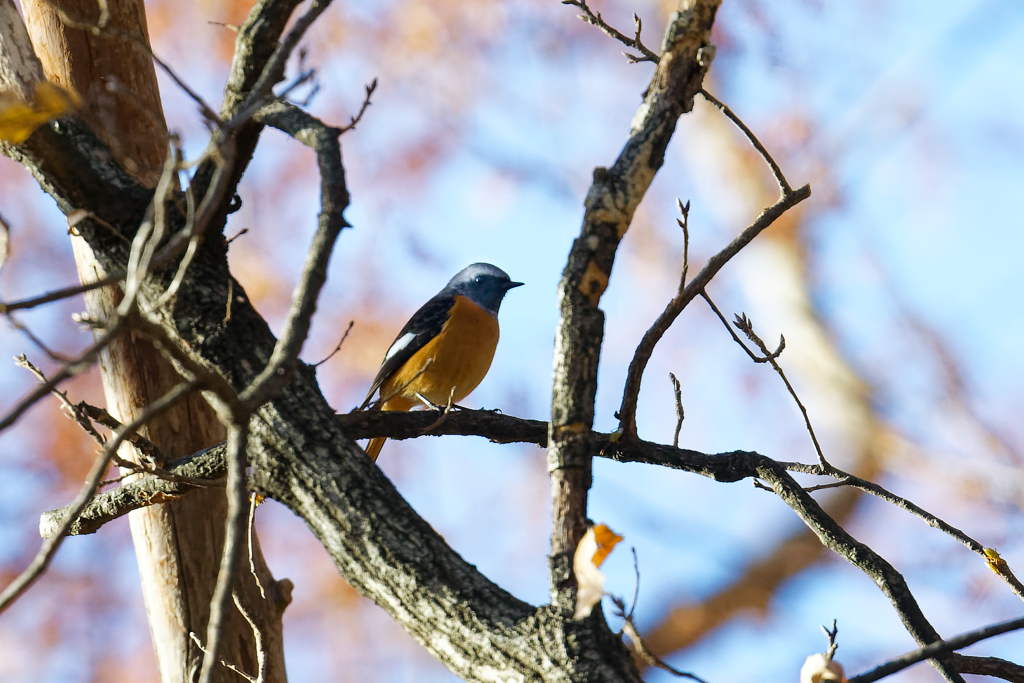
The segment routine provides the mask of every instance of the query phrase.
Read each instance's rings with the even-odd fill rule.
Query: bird
[[[419,404],[436,409],[462,400],[474,390],[488,372],[499,339],[498,312],[501,302],[508,291],[525,283],[512,281],[505,271],[489,263],[474,263],[459,271],[444,288],[422,306],[403,327],[389,348],[362,406],[366,407],[376,392],[380,391],[379,406],[382,411],[408,411]],[[386,439],[380,436],[370,440],[365,451],[375,461]]]

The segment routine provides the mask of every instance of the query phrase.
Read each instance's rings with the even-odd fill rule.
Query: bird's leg
[[[436,404],[417,391],[414,396],[426,407],[432,410],[440,412],[445,410],[445,405],[441,404]]]
[[[453,399],[455,387],[452,387],[449,394],[447,405],[443,406],[437,406],[430,402],[424,397],[417,393],[417,397],[432,406],[440,412],[438,419],[422,431],[419,435],[423,435],[433,430],[442,424],[447,418],[453,406]]]

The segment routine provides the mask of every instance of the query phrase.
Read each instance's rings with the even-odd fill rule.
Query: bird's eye
[[[480,284],[483,280],[482,275],[478,275],[473,278],[473,282],[477,284]]]

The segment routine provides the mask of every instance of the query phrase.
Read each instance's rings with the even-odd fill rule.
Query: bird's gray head
[[[454,276],[445,288],[451,293],[463,295],[478,305],[496,315],[504,296],[508,290],[522,285],[524,283],[511,281],[508,275],[502,270],[493,265],[486,263],[474,263],[461,271]]]

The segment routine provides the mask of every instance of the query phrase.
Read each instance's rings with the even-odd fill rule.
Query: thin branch
[[[258,112],[258,120],[281,130],[316,151],[321,178],[321,210],[318,229],[310,246],[300,279],[293,292],[291,305],[279,339],[265,368],[240,395],[240,399],[255,408],[283,386],[287,379],[288,371],[296,361],[306,338],[319,294],[326,280],[326,271],[334,245],[342,229],[350,226],[342,215],[349,202],[337,131],[292,105],[284,103],[276,103]],[[297,23],[290,36],[294,34],[304,20],[312,21],[316,15],[312,12],[320,3],[314,2],[310,12]]]
[[[76,411],[81,411],[90,419],[112,431],[124,431],[124,425],[110,414],[106,409],[94,406],[82,401],[75,405]],[[162,466],[168,460],[157,445],[136,431],[128,435],[127,440],[146,458],[152,462]],[[152,474],[158,474],[155,470]]]
[[[748,348],[744,342],[739,337],[724,315],[710,298],[706,291],[701,291],[700,294],[728,331],[735,342],[743,349],[750,359],[757,363],[762,363],[767,361],[766,357],[760,357]],[[780,349],[783,345],[784,344],[780,343]]]
[[[81,407],[82,403],[77,406],[69,400],[66,393],[52,386],[51,391],[58,399],[67,412],[68,417],[74,421],[101,446],[105,446],[106,440],[95,428],[88,414]],[[48,380],[43,372],[27,359],[27,355],[21,354],[15,358],[15,364],[28,370],[39,380],[41,384],[46,384]]]
[[[99,357],[100,352],[120,333],[124,325],[124,318],[118,318],[110,328],[106,331],[76,359],[64,364],[50,379],[39,385],[8,412],[0,421],[0,432],[13,424],[25,411],[67,379],[81,372],[92,365]]]
[[[255,566],[254,560],[253,537],[254,520],[256,508],[259,504],[262,498],[257,494],[254,493],[250,495],[250,502],[247,525],[247,544],[249,567],[250,572],[253,577],[262,598],[266,599],[266,592]]]
[[[679,284],[675,295],[652,325],[646,332],[638,345],[630,364],[625,385],[623,399],[617,416],[620,421],[620,426],[626,438],[636,438],[636,409],[642,374],[656,345],[667,331],[687,303],[683,299],[688,271],[688,246],[689,236],[688,227],[689,201],[684,205],[677,197],[677,207],[682,217],[676,219],[683,233],[683,260]]]
[[[619,411],[620,427],[628,438],[636,438],[635,411],[644,371],[656,345],[685,307],[699,294],[726,263],[784,213],[789,209],[810,196],[811,192],[808,184],[790,193],[784,193],[775,204],[767,208],[738,236],[731,243],[710,259],[703,269],[686,285],[681,281],[679,290],[641,340],[630,363],[623,392],[623,398]]]
[[[921,646],[941,639],[928,621],[902,576],[888,562],[869,547],[859,542],[825,512],[815,500],[798,484],[779,462],[756,453],[738,452],[708,457],[692,451],[651,444],[621,439],[615,442],[610,441],[596,452],[603,456],[622,462],[649,462],[696,473],[724,482],[750,478],[764,482],[792,509],[827,547],[867,574],[891,602],[907,630]],[[932,661],[934,665],[948,680],[963,680],[946,659]]]
[[[241,670],[236,666],[224,660],[220,660],[221,665],[240,676],[250,683],[257,683],[257,679]],[[204,646],[195,633],[191,632],[189,634],[190,638],[208,659],[210,655],[210,651]],[[243,611],[243,616],[248,616],[244,613]]]
[[[599,12],[595,13],[587,4],[586,0],[562,0],[562,4],[576,6],[585,13],[577,16],[582,20],[597,27],[607,35],[628,47],[637,50],[642,56],[633,55],[628,53],[623,53],[631,63],[638,63],[648,61],[656,64],[660,62],[659,55],[643,45],[640,38],[642,23],[638,15],[633,13],[635,34],[634,38],[630,38],[606,23]]]
[[[117,283],[124,279],[124,272],[117,272],[102,279],[85,284],[73,286],[52,291],[46,294],[10,303],[0,303],[0,314],[6,314],[18,310],[27,309],[67,298]]]
[[[322,360],[312,365],[315,368],[325,363],[341,350],[342,346],[346,340],[354,324],[354,321],[350,321],[336,347]]]
[[[617,615],[624,620],[622,630],[630,639],[633,645],[633,651],[647,664],[666,671],[678,677],[691,679],[700,683],[707,683],[703,679],[693,674],[676,669],[649,651],[646,647],[633,622],[632,609],[627,615],[624,603],[621,598],[609,594],[609,597],[618,611]],[[639,572],[637,572],[638,579],[639,583]]]
[[[30,565],[0,593],[0,614],[4,611],[37,580],[47,568],[66,537],[69,529],[81,513],[95,493],[103,475],[109,466],[113,455],[125,440],[127,434],[174,405],[193,389],[193,384],[185,383],[178,386],[153,403],[134,420],[126,426],[126,432],[119,433],[105,445],[102,453],[96,460],[82,488],[71,505],[64,522],[53,536],[44,541],[38,553]]]
[[[349,124],[339,128],[339,135],[354,129],[361,120],[366,111],[371,104],[371,97],[378,85],[378,79],[375,77],[371,83],[366,86],[366,91],[365,98],[359,111],[356,116],[352,117]]]
[[[248,418],[247,414],[242,421],[229,425],[226,452],[227,466],[227,517],[225,538],[217,580],[210,603],[210,615],[206,638],[207,647],[198,683],[210,683],[217,663],[217,655],[222,637],[225,616],[243,549],[243,540],[246,535],[246,483],[245,479],[246,451],[249,433]]]
[[[264,683],[266,677],[267,661],[267,657],[265,649],[263,645],[263,634],[248,610],[243,607],[239,594],[236,591],[232,596],[234,604],[239,612],[249,625],[253,633],[255,644],[258,671],[255,678],[249,678],[254,683]],[[251,557],[251,544],[250,546],[250,559]],[[238,673],[244,675],[240,670]],[[253,574],[255,577],[255,570]]]
[[[972,631],[950,639],[933,642],[923,647],[890,660],[866,673],[850,678],[848,683],[870,683],[891,675],[916,663],[952,652],[988,638],[1024,628],[1024,618],[1018,618]]]
[[[673,388],[676,409],[677,421],[673,437],[673,447],[678,447],[679,437],[684,419],[685,415],[681,398],[681,388],[680,383],[674,374],[670,372],[669,375]]]
[[[755,135],[731,109],[702,88],[699,92],[703,98],[717,108],[740,129],[769,166],[783,196],[793,192],[780,168],[766,149]]]
[[[962,544],[985,560],[994,571],[1003,578],[1017,596],[1024,600],[1024,584],[1014,574],[1005,561],[993,563],[990,549],[960,530],[912,502],[891,492],[875,483],[845,472],[830,465],[818,465],[802,466],[796,463],[785,463],[786,470],[824,476],[834,477],[840,480],[832,484],[827,484],[806,488],[807,492],[831,487],[850,486],[871,494],[921,519],[930,526],[941,531]]]
[[[827,649],[824,654],[828,660],[832,660],[838,648],[838,644],[836,642],[838,632],[837,621],[833,619],[832,627],[830,630],[823,625],[821,625],[821,629],[828,639],[829,644]]]
[[[66,355],[53,350],[34,333],[29,327],[22,323],[12,315],[8,314],[7,319],[11,325],[22,333],[40,350],[52,361],[59,363],[66,363],[71,359]]]
[[[1,214],[0,217],[0,271],[5,264],[10,253],[10,229],[8,224]]]
[[[283,79],[285,64],[298,43],[312,24],[327,8],[331,4],[331,0],[313,0],[307,12],[296,20],[292,28],[280,42],[264,66],[260,75],[245,99],[240,103],[231,119],[224,127],[225,131],[229,131],[254,118],[257,111],[266,105],[268,99],[272,94],[271,88]]]
[[[744,333],[747,338],[756,345],[763,355],[758,356],[749,350],[734,333],[723,315],[704,290],[702,296],[730,332],[733,338],[756,363],[768,362],[781,378],[804,418],[805,427],[809,434],[819,461],[820,465],[828,471],[832,467],[825,457],[810,420],[807,410],[777,360],[785,348],[785,339],[780,334],[780,343],[775,351],[769,351],[766,345],[754,331],[751,320],[747,318],[745,314],[737,315],[733,324]]]

